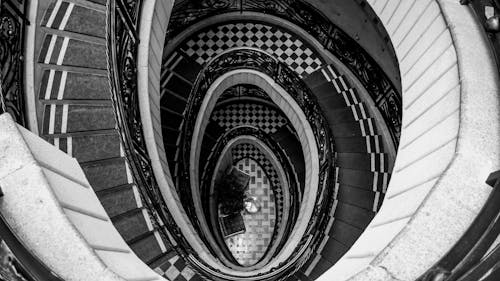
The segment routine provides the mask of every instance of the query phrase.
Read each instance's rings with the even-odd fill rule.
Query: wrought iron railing
[[[296,73],[278,60],[259,50],[248,48],[241,48],[220,55],[208,64],[204,68],[199,74],[189,97],[183,125],[179,139],[182,160],[179,164],[179,174],[182,178],[179,189],[184,193],[182,198],[191,198],[190,173],[190,165],[195,163],[190,163],[190,157],[191,141],[197,116],[206,93],[215,80],[223,74],[236,69],[252,69],[263,73],[272,78],[275,82],[286,90],[302,109],[313,131],[318,149],[319,157],[318,161],[320,169],[319,178],[319,185],[314,211],[305,233],[297,247],[296,253],[300,253],[299,249],[313,249],[319,246],[321,231],[325,229],[328,222],[328,210],[334,207],[335,194],[332,187],[334,182],[333,163],[334,159],[333,155],[334,149],[333,139],[327,122],[314,96],[302,80]],[[294,265],[286,269],[284,274],[280,269],[280,279],[284,276],[288,276],[299,269],[297,265],[305,263],[309,255],[304,255],[300,257],[294,256],[290,257],[284,264],[292,260]],[[187,208],[191,207],[190,213],[195,213],[192,201],[184,204]],[[198,232],[202,229],[197,224]],[[306,251],[310,254],[314,251]]]
[[[107,4],[107,44],[108,66],[111,89],[112,102],[127,162],[132,174],[134,182],[138,188],[142,202],[152,221],[154,228],[159,230],[160,235],[164,241],[170,241],[169,237],[175,240],[175,249],[181,256],[185,257],[190,254],[192,250],[180,231],[168,209],[155,178],[151,162],[147,151],[140,113],[139,104],[139,95],[137,87],[137,59],[139,39],[138,34],[138,27],[142,1],[109,0]]]
[[[23,85],[23,60],[25,28],[29,23],[25,16],[25,13],[28,2],[27,0],[2,0],[0,3],[0,114],[4,112],[10,113],[14,120],[23,126],[26,126],[26,120]]]
[[[170,20],[167,35],[167,40],[171,39],[191,25],[204,19],[217,15],[232,12],[255,12],[267,14],[282,18],[295,24],[309,33],[312,37],[316,38],[323,47],[337,57],[342,63],[348,67],[361,82],[372,98],[384,118],[396,147],[399,142],[402,114],[402,103],[401,94],[382,69],[358,43],[340,28],[335,25],[320,11],[305,1],[297,0],[252,1],[248,0],[181,0],[176,2]],[[391,43],[387,41],[387,47],[391,53],[394,53]]]

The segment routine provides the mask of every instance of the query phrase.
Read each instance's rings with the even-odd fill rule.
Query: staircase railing
[[[111,87],[111,96],[117,124],[126,157],[134,182],[137,186],[140,193],[141,200],[151,219],[154,228],[159,230],[160,235],[165,242],[174,239],[175,250],[184,257],[192,251],[177,225],[173,219],[163,198],[154,174],[151,162],[147,151],[139,107],[139,95],[137,87],[137,62],[139,38],[138,33],[139,23],[142,1],[109,0],[107,4],[107,42],[108,70]]]
[[[181,0],[176,2],[170,20],[166,40],[171,39],[191,25],[204,19],[217,15],[232,12],[254,12],[272,15],[294,23],[309,33],[312,37],[317,39],[322,46],[338,58],[343,64],[347,66],[363,85],[370,95],[381,113],[387,125],[396,148],[399,142],[401,129],[402,109],[402,103],[401,94],[382,69],[367,52],[357,42],[341,29],[335,25],[320,11],[305,1],[293,0],[258,1],[240,0]],[[393,49],[391,43],[387,42],[388,48]]]
[[[190,174],[190,146],[197,115],[207,91],[216,79],[225,73],[239,69],[251,69],[259,71],[269,76],[279,85],[285,89],[302,109],[313,131],[318,149],[319,159],[319,187],[314,210],[304,235],[298,245],[296,253],[303,253],[302,249],[316,249],[319,245],[321,232],[325,229],[328,222],[328,212],[334,205],[335,195],[331,187],[335,181],[333,172],[334,162],[334,142],[327,122],[314,96],[302,80],[297,74],[275,58],[270,56],[266,53],[252,48],[241,48],[220,55],[208,64],[204,68],[199,74],[189,97],[183,125],[180,136],[181,162],[179,166],[179,174],[182,178],[179,189],[183,192],[182,197],[184,206],[189,209],[189,213],[196,214],[191,199]],[[310,255],[292,256],[282,264],[289,264],[288,268],[274,269],[275,273],[280,271],[280,278],[286,278],[300,268],[308,259]],[[193,221],[194,225],[201,231],[200,225]],[[190,218],[199,219],[195,215]],[[293,261],[293,267],[288,263]],[[314,252],[307,251],[309,255]]]
[[[0,114],[6,112],[10,113],[14,120],[23,126],[26,126],[26,118],[23,85],[23,69],[25,26],[30,24],[26,18],[25,13],[29,1],[9,0],[2,0],[0,3]]]

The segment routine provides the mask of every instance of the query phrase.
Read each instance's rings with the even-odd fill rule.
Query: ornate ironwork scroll
[[[333,54],[354,73],[371,96],[386,122],[392,136],[392,140],[396,146],[399,142],[401,127],[402,110],[401,95],[381,68],[359,44],[314,7],[304,1],[298,0],[264,0],[260,1],[230,0],[182,0],[176,2],[170,21],[166,39],[173,38],[189,26],[206,18],[223,13],[248,11],[268,14],[282,18],[295,24],[302,28],[319,41],[322,46]]]
[[[185,257],[191,253],[191,249],[172,217],[161,194],[158,184],[155,178],[151,162],[147,151],[140,113],[138,96],[137,81],[138,26],[142,1],[126,0],[109,0],[108,4],[107,19],[107,42],[108,66],[111,88],[111,96],[118,127],[126,158],[132,174],[134,182],[138,187],[143,204],[152,220],[153,226],[166,242],[173,238],[178,246],[174,247],[181,256]]]
[[[23,57],[25,26],[29,24],[24,15],[26,9],[27,1],[19,0],[0,0],[0,94],[0,114],[4,112],[10,113],[14,120],[21,125],[26,126],[24,97],[23,86]]]

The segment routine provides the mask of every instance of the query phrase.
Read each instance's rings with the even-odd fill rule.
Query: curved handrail
[[[154,228],[159,230],[160,235],[166,242],[173,238],[173,247],[181,257],[185,257],[193,252],[174,220],[163,198],[154,174],[151,161],[148,155],[140,114],[137,82],[138,29],[142,0],[131,1],[117,0],[110,0],[107,4],[107,31],[106,35],[108,67],[112,103],[127,162],[130,168],[133,179],[138,188],[142,202],[150,217]]]
[[[181,160],[179,166],[180,183],[179,190],[185,193],[180,198],[185,198],[183,202],[189,213],[195,214],[194,206],[190,201],[191,196],[190,179],[190,145],[197,114],[207,91],[214,81],[223,74],[238,69],[253,69],[264,73],[269,76],[279,85],[292,96],[302,109],[313,130],[319,153],[319,192],[314,205],[319,207],[314,209],[311,219],[308,223],[305,233],[298,245],[295,254],[282,263],[287,269],[275,269],[270,275],[280,274],[280,278],[284,276],[289,276],[299,269],[298,265],[306,262],[313,251],[307,251],[308,255],[296,256],[302,253],[301,249],[309,248],[314,249],[319,247],[321,230],[325,229],[328,222],[327,210],[334,205],[335,196],[328,187],[334,176],[333,170],[334,160],[333,154],[334,148],[333,139],[327,122],[314,96],[302,80],[295,72],[275,58],[260,50],[251,48],[241,48],[222,54],[205,66],[199,73],[194,86],[189,97],[183,125],[179,138],[181,145]],[[201,226],[195,222],[199,219],[193,214],[194,223],[200,232]],[[204,261],[199,261],[193,264],[197,266]],[[269,276],[259,276],[259,278],[269,278]],[[206,263],[205,267],[211,268]]]
[[[500,248],[498,245],[488,253],[488,251],[498,237],[500,237],[500,171],[490,174],[486,182],[494,188],[488,199],[470,226],[460,239],[441,260],[420,277],[418,281],[438,280],[447,281],[456,281],[454,280],[467,281],[480,280],[496,270],[498,275],[498,269],[500,265]],[[468,5],[477,19],[483,26],[485,30],[485,34],[495,58],[498,70],[500,70],[500,38],[498,34],[500,31],[500,16],[498,15],[500,11],[500,1],[496,0],[488,1],[480,1],[460,0],[461,5]]]

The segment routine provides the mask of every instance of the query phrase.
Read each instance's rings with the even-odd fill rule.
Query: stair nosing
[[[100,37],[91,35],[84,34],[71,31],[57,29],[45,26],[41,26],[42,32],[43,30],[46,34],[50,34],[55,35],[61,37],[68,38],[74,40],[80,41],[97,44],[100,45],[106,45],[106,40],[104,37]]]

